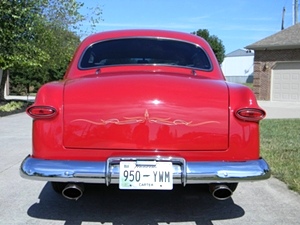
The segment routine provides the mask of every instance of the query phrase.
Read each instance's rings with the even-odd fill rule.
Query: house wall
[[[253,89],[253,90],[258,100],[270,100],[271,96],[271,84],[272,68],[274,68],[277,62],[287,62],[300,61],[300,49],[287,49],[283,50],[255,50],[254,65]]]
[[[251,56],[243,56],[229,57],[225,57],[225,58],[221,66],[224,75],[228,81],[239,83],[246,83],[246,82],[250,83],[252,82],[253,72],[253,61],[254,57],[253,55]]]
[[[237,83],[242,83],[240,84],[247,83],[252,83],[253,81],[253,75],[248,75],[250,76],[228,76],[224,77],[226,78],[226,81]]]

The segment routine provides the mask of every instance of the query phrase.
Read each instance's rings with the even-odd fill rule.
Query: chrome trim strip
[[[164,158],[158,157],[152,158],[136,157],[115,157],[109,158],[106,162],[54,160],[46,160],[33,158],[29,156],[24,159],[21,165],[20,172],[21,176],[27,179],[47,181],[66,182],[100,183],[108,185],[111,184],[117,184],[119,176],[119,162],[122,160],[146,160],[169,161],[173,162],[173,180],[174,184],[180,184],[184,185],[189,184],[206,183],[229,182],[253,181],[266,179],[270,177],[270,168],[264,159],[253,160],[241,162],[187,162],[182,158],[178,158],[168,157]]]

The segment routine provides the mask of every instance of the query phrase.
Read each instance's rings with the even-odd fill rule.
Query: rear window
[[[83,54],[80,61],[79,66],[80,69],[85,69],[96,68],[105,66],[120,65],[148,64],[157,65],[168,65],[194,68],[204,70],[210,70],[212,69],[210,61],[207,55],[202,48],[194,44],[176,40],[147,38],[130,38],[128,39],[117,39],[99,42],[88,47]]]

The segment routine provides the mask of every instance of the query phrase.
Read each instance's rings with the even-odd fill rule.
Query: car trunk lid
[[[69,148],[91,149],[158,150],[201,150],[205,151],[224,150],[228,148],[228,130],[229,126],[228,115],[228,92],[226,83],[222,81],[166,74],[149,74],[117,75],[81,78],[67,81],[65,86],[64,101],[64,147]]]

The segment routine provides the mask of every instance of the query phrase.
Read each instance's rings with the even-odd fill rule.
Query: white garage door
[[[272,76],[271,100],[276,101],[298,102],[300,102],[300,62],[296,62],[298,63],[279,63],[274,67]]]

